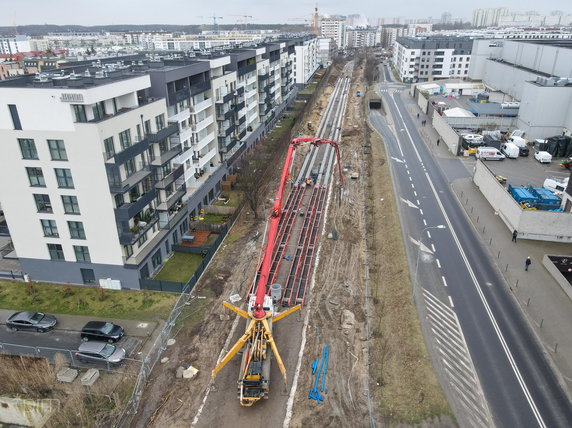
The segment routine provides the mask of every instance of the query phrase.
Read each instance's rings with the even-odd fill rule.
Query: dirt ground
[[[176,343],[165,351],[168,362],[155,367],[132,427],[185,427],[195,423],[199,426],[282,426],[285,420],[292,426],[370,426],[370,413],[379,426],[454,426],[449,409],[433,372],[423,342],[414,310],[407,305],[410,288],[408,269],[389,177],[380,140],[374,140],[375,150],[369,145],[362,98],[350,97],[343,122],[341,147],[342,163],[346,170],[344,188],[335,185],[330,194],[327,219],[315,268],[316,273],[302,317],[289,319],[276,333],[279,350],[299,347],[302,318],[307,319],[306,342],[298,377],[296,375],[297,351],[284,354],[290,385],[295,382],[297,387],[291,414],[284,415],[287,398],[277,385],[269,402],[255,405],[250,416],[235,412],[239,401],[225,398],[236,391],[236,368],[229,363],[213,385],[209,376],[222,350],[243,331],[244,325],[222,308],[222,301],[235,292],[244,297],[255,272],[265,222],[250,222],[239,218],[193,294],[208,298],[193,301],[181,318],[204,314],[202,321],[183,327],[176,337]],[[325,344],[331,345],[325,399],[322,403],[307,399],[315,378],[311,375],[311,362],[321,355]],[[316,123],[334,86],[327,85],[311,114],[303,123]],[[176,367],[191,364],[201,371],[192,381],[175,378]],[[349,95],[365,89],[362,83],[363,67],[356,67]],[[276,186],[272,185],[264,202],[263,213],[269,211]],[[208,391],[209,395],[200,420],[194,420]],[[361,179],[349,180],[350,171],[358,171]],[[325,238],[334,229],[337,233],[337,240]],[[377,179],[385,180],[383,186],[371,185]],[[228,338],[234,325],[234,338]],[[389,221],[372,221],[373,217]],[[393,228],[382,234],[384,227]],[[280,412],[271,406],[281,406]]]

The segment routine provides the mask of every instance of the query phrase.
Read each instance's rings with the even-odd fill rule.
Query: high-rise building
[[[509,11],[507,8],[488,8],[486,9],[479,9],[473,10],[472,17],[472,25],[476,27],[485,27],[498,26],[500,19],[504,16],[508,15]]]
[[[0,38],[0,54],[14,54],[20,52],[27,52],[31,51],[30,44],[27,36],[22,35],[18,35],[14,37],[10,37]]]
[[[337,48],[344,48],[346,45],[346,17],[338,16],[334,16],[330,17],[325,17],[321,19],[320,24],[320,35],[332,38],[336,44]]]

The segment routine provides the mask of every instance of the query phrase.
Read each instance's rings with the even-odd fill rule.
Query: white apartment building
[[[472,15],[472,25],[475,27],[491,27],[498,26],[501,18],[509,13],[509,10],[506,8],[486,8],[480,9],[473,10]]]
[[[346,46],[352,48],[372,47],[375,46],[376,38],[376,28],[357,28],[351,29],[351,28],[346,31],[347,38],[347,42]]]
[[[30,44],[27,36],[22,35],[18,35],[13,37],[0,38],[0,54],[13,54],[19,52],[30,52],[31,50]]]
[[[468,77],[473,40],[468,38],[440,37],[403,37],[397,39],[394,45],[393,62],[403,82],[419,82],[442,78],[461,78]]]
[[[300,44],[295,46],[295,51],[293,71],[295,84],[300,85],[305,85],[318,69],[320,65],[318,61],[318,38],[309,38]]]
[[[346,17],[340,16],[334,16],[330,17],[325,17],[321,19],[320,24],[320,35],[333,39],[336,45],[339,49],[346,47]]]
[[[570,26],[572,23],[572,14],[557,13],[549,15],[545,15],[534,13],[529,13],[525,14],[516,12],[501,16],[498,22],[499,27],[545,27],[566,26]]]
[[[321,36],[323,37],[318,37],[318,61],[321,66],[325,67],[329,66],[331,62],[334,55],[335,55],[336,47],[334,42],[332,38]]]
[[[167,126],[167,111],[165,100],[150,98],[148,93],[151,83],[148,75],[108,67],[105,72],[101,69],[88,69],[81,74],[25,76],[9,81],[0,82],[0,98],[7,107],[0,110],[0,138],[3,142],[3,155],[0,159],[0,168],[9,179],[0,181],[0,198],[15,249],[24,272],[36,280],[96,285],[109,279],[115,280],[115,286],[126,288],[139,288],[138,278],[147,277],[163,263],[163,259],[171,252],[171,247],[188,229],[187,211],[180,201],[185,193],[184,184],[178,181],[183,169],[174,164],[173,159],[180,151],[176,127]]]

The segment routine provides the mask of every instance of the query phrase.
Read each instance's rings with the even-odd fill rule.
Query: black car
[[[124,336],[124,328],[109,322],[97,321],[89,321],[83,328],[81,332],[81,337],[83,341],[93,340],[104,341],[111,343],[119,341]]]
[[[57,322],[56,318],[52,315],[45,314],[40,312],[34,312],[28,311],[26,312],[17,312],[10,316],[6,322],[7,328],[13,331],[20,330],[34,330],[40,332],[45,332],[53,329]]]

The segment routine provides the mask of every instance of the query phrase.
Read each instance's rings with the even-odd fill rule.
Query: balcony
[[[242,102],[238,102],[235,106],[233,106],[235,110],[235,111],[239,111],[243,109],[245,107],[245,103],[244,101],[240,101]]]
[[[248,65],[238,68],[237,72],[237,76],[241,76],[248,73],[256,70],[256,63]]]
[[[174,115],[169,117],[168,121],[172,123],[178,123],[183,121],[189,118],[191,113],[190,108],[186,108]]]
[[[217,111],[217,113],[216,117],[217,121],[224,121],[230,119],[234,113],[234,110],[230,108],[229,109],[229,110],[223,112],[219,111]]]
[[[212,115],[205,118],[193,126],[193,132],[200,132],[214,122],[214,118]]]
[[[185,165],[181,164],[176,167],[172,169],[169,173],[162,177],[160,176],[163,174],[159,174],[158,181],[155,186],[158,189],[164,189],[184,174],[184,166]]]
[[[203,154],[203,153],[199,154],[199,162],[198,167],[202,169],[203,168],[210,163],[217,152],[217,148],[214,148],[209,151],[208,152]]]
[[[238,126],[242,124],[246,121],[246,117],[245,115],[241,115],[241,116],[236,119],[235,119],[234,123],[237,127]]]
[[[127,221],[132,218],[155,199],[156,195],[156,189],[151,189],[150,191],[140,196],[135,200],[129,203],[124,204],[119,207],[115,209],[115,216],[117,221]]]
[[[243,139],[246,135],[247,131],[246,133],[246,129],[244,129],[239,133],[238,137],[239,139]]]
[[[238,87],[236,91],[237,96],[243,95],[245,91],[245,88],[243,87]]]
[[[268,79],[269,75],[266,73],[262,74],[260,74],[258,75],[258,79],[259,83],[262,83]]]
[[[193,96],[206,91],[210,89],[211,87],[210,81],[203,81],[201,82],[191,83],[190,94]]]
[[[130,176],[124,180],[120,182],[116,180],[109,180],[109,185],[111,193],[125,193],[131,189],[140,182],[146,178],[151,175],[151,170],[150,166],[146,166],[141,169]]]
[[[234,97],[234,93],[233,92],[229,92],[225,94],[220,93],[222,94],[217,98],[216,103],[217,104],[222,104],[230,102]]]
[[[190,92],[189,88],[184,87],[183,89],[173,92],[168,92],[167,96],[168,104],[170,105],[174,105],[178,103],[188,99],[191,95],[191,90]]]
[[[175,205],[186,193],[186,189],[184,185],[178,187],[177,190],[168,197],[167,197],[165,201],[160,203],[157,207],[157,211],[167,211]]]
[[[149,139],[149,142],[153,143],[161,141],[174,134],[178,132],[178,125],[174,124],[172,124],[154,133],[150,133],[145,136]]]
[[[257,80],[257,75],[255,75],[248,78],[245,83],[246,86],[250,85],[256,82]]]
[[[194,106],[194,113],[196,114],[202,111],[211,106],[212,106],[212,100],[213,99],[209,98],[202,101]]]
[[[180,141],[186,141],[190,139],[192,137],[193,131],[192,127],[189,126],[189,127],[182,128],[179,135]]]
[[[136,136],[136,141],[130,146],[121,151],[110,156],[104,153],[104,157],[108,158],[106,162],[117,164],[120,165],[140,154],[146,151],[149,147],[149,141],[146,137],[139,140]]]
[[[152,228],[158,221],[158,217],[155,213],[152,217],[145,222],[138,222],[137,228],[135,232],[130,231],[128,232],[122,232],[119,236],[119,240],[121,245],[133,245],[141,236]],[[144,226],[141,225],[144,224]]]
[[[218,137],[224,137],[228,136],[234,131],[235,127],[232,123],[226,126],[228,126],[229,127],[219,129]]]
[[[196,150],[200,150],[202,148],[207,144],[213,141],[215,137],[215,133],[213,132],[211,132],[204,137],[198,140],[196,144]]]
[[[182,153],[182,147],[180,142],[173,143],[172,141],[167,144],[166,150],[153,160],[151,162],[151,166],[159,166],[163,165],[181,153]]]

